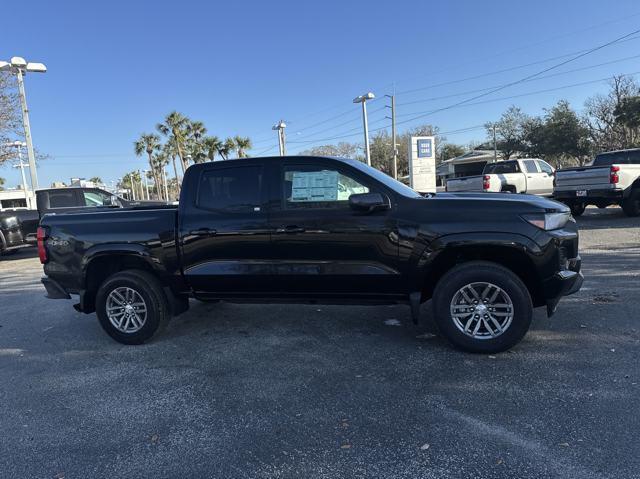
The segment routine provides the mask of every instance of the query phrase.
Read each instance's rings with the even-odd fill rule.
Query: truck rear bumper
[[[617,189],[590,189],[586,186],[584,189],[568,190],[554,190],[553,198],[560,201],[569,200],[576,202],[589,202],[589,201],[606,199],[611,200],[622,200],[623,196],[623,190]],[[586,191],[586,196],[577,196],[577,191]]]
[[[47,298],[52,299],[71,299],[71,297],[61,285],[54,280],[44,276],[41,280],[47,292]]]

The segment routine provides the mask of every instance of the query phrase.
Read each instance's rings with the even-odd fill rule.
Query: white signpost
[[[417,191],[423,193],[436,192],[436,173],[435,144],[435,137],[431,136],[412,136],[409,140],[409,176],[410,186]]]

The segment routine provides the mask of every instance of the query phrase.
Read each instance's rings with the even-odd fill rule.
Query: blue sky
[[[640,28],[640,4],[636,1],[487,1],[343,1],[217,2],[113,1],[17,1],[4,13],[19,21],[4,22],[0,34],[0,59],[17,55],[47,64],[48,73],[28,75],[26,82],[35,147],[51,156],[38,167],[41,186],[76,176],[112,180],[133,169],[145,167],[145,160],[134,156],[132,143],[140,133],[154,130],[155,124],[173,109],[205,123],[211,133],[222,137],[238,134],[250,136],[256,144],[252,153],[277,153],[277,138],[271,127],[280,117],[288,121],[289,151],[293,153],[332,137],[348,135],[343,141],[361,141],[359,109],[351,99],[371,89],[380,98],[396,89],[399,122],[475,95],[471,91],[500,85],[526,76],[594,46]],[[432,122],[446,132],[477,126],[495,119],[511,104],[520,105],[527,113],[537,114],[563,97],[580,110],[586,97],[607,89],[602,79],[618,73],[640,72],[640,39],[633,39],[603,50],[554,71],[560,75],[520,84],[482,99],[484,103],[447,110],[404,124],[401,128]],[[370,104],[371,129],[387,126],[383,98]],[[450,142],[466,143],[484,139],[482,128],[447,135]],[[5,166],[0,171],[11,187],[19,182],[18,171]],[[591,83],[533,95],[528,93],[587,82]],[[510,71],[469,80],[464,78],[514,68]]]

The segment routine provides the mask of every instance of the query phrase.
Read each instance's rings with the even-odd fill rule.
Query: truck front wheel
[[[141,344],[149,340],[159,331],[165,327],[171,316],[169,305],[161,284],[154,276],[147,272],[138,270],[128,270],[112,274],[100,287],[96,296],[96,313],[102,327],[112,338],[121,343],[130,345]]]
[[[640,216],[640,188],[634,188],[626,199],[623,200],[622,205],[623,210],[626,215],[631,217]]]
[[[506,268],[495,263],[480,261],[473,261],[456,266],[445,274],[437,284],[433,298],[436,324],[447,340],[460,349],[475,353],[495,353],[504,351],[514,346],[524,337],[531,324],[533,308],[529,292],[519,277]]]

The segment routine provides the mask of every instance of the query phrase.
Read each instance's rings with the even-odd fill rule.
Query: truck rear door
[[[268,260],[270,241],[270,233],[268,227],[267,194],[265,165],[259,160],[244,159],[239,161],[208,163],[203,167],[194,167],[187,175],[179,209],[179,237],[184,275],[189,285],[198,297],[236,297],[246,295],[252,298],[273,289],[271,264]]]

